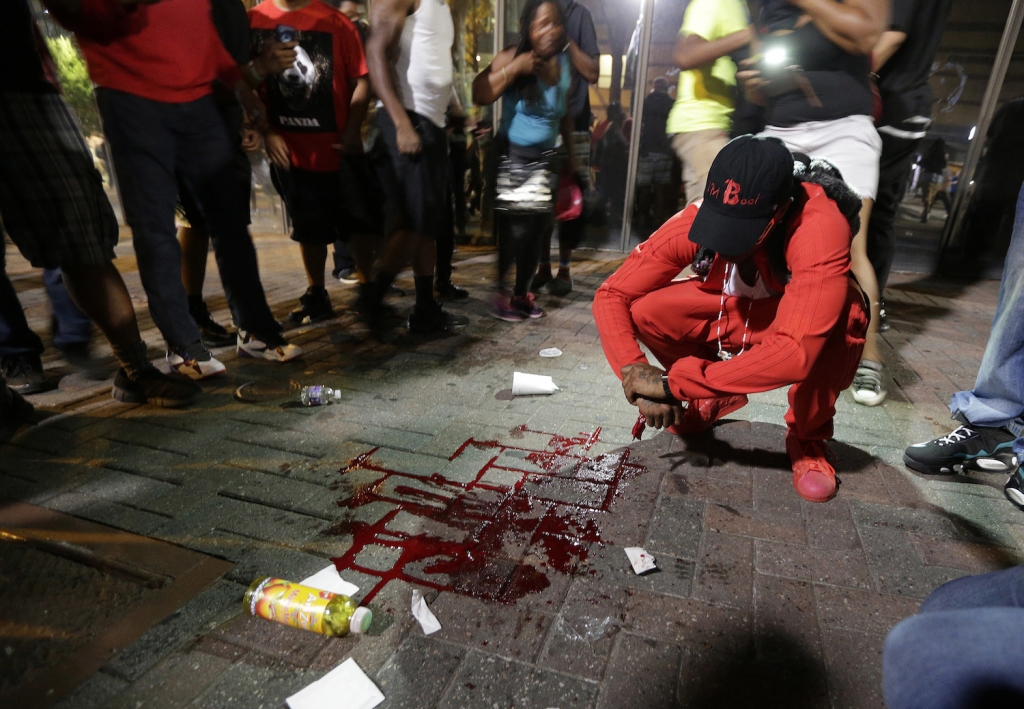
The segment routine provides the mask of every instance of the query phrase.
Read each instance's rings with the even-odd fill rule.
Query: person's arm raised
[[[489,66],[482,71],[473,81],[473,100],[476,105],[483,106],[493,104],[515,81],[518,77],[539,71],[544,62],[531,51],[515,56],[516,47],[510,47],[503,50],[496,55]]]
[[[685,71],[711,64],[721,57],[729,55],[750,43],[752,35],[752,30],[748,27],[716,40],[709,41],[694,33],[686,33],[678,35],[673,51],[673,60],[677,67]]]
[[[366,46],[366,60],[373,89],[396,127],[398,149],[404,155],[417,155],[421,150],[421,142],[396,90],[394,82],[392,60],[397,54],[406,17],[415,9],[417,0],[374,0],[370,15],[370,31]]]
[[[787,0],[793,5],[799,8],[808,15],[821,32],[830,40],[851,54],[868,54],[874,49],[883,32],[889,25],[890,9],[888,0],[846,0],[842,3],[835,0]]]

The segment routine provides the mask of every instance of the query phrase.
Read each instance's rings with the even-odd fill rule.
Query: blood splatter
[[[592,544],[601,542],[598,519],[607,512],[622,483],[644,472],[644,466],[630,461],[630,449],[588,458],[589,450],[599,441],[600,429],[573,437],[530,430],[524,425],[511,430],[512,438],[523,441],[526,433],[549,437],[543,451],[469,438],[448,459],[454,461],[474,450],[494,453],[471,475],[452,480],[439,473],[424,475],[389,469],[374,461],[375,447],[353,458],[341,471],[339,488],[347,491],[337,504],[354,514],[323,533],[330,535],[352,535],[352,544],[346,552],[333,560],[339,571],[353,570],[379,579],[361,600],[367,604],[389,581],[400,580],[431,589],[450,591],[487,600],[512,604],[529,593],[537,593],[550,586],[549,574],[572,574],[585,559]],[[383,570],[367,564],[366,559],[374,555],[374,546],[392,550],[388,558],[398,557]],[[375,503],[385,503],[386,511],[373,521],[360,521],[358,510]],[[397,529],[410,514],[416,521],[417,534]]]

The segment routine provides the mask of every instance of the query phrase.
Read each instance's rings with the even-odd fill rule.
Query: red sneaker
[[[690,400],[689,406],[684,412],[683,424],[670,426],[666,430],[677,435],[691,435],[703,432],[710,428],[716,421],[744,406],[747,402],[747,398],[744,394],[726,397],[697,399]]]
[[[801,497],[812,502],[826,502],[834,496],[837,488],[836,475],[833,465],[834,457],[825,441],[803,441],[792,435],[786,435],[786,448],[792,464],[794,488]]]

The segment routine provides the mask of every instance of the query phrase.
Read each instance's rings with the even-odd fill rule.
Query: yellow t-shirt
[[[733,95],[736,87],[736,66],[729,56],[718,58],[714,63],[680,73],[676,102],[668,118],[666,130],[670,134],[712,129],[728,130],[731,125],[731,117],[734,107]],[[695,34],[708,41],[714,41],[746,28],[750,22],[745,0],[692,0],[686,10],[680,34]]]

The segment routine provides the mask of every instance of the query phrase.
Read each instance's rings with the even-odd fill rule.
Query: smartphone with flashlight
[[[298,37],[298,31],[293,27],[281,24],[276,26],[275,31],[275,38],[277,42],[284,43],[296,41]]]
[[[810,104],[815,107],[821,107],[821,103],[803,70],[790,56],[784,44],[775,44],[774,46],[766,47],[762,53],[752,58],[753,67],[759,71],[765,83],[761,85],[760,90],[766,97],[773,98],[783,94],[798,90],[802,91]]]

